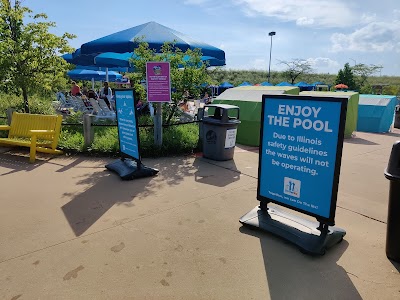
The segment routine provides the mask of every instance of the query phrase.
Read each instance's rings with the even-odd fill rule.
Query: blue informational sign
[[[124,154],[137,160],[140,160],[139,147],[139,141],[137,129],[137,124],[136,111],[134,103],[134,94],[132,89],[123,89],[119,90],[115,90],[115,95],[117,115],[118,127],[119,139],[120,151]]]
[[[259,169],[258,191],[257,195],[260,201],[274,202],[307,214],[333,225],[335,212],[342,150],[347,99],[327,97],[313,98],[306,96],[276,95],[263,95],[263,103]]]

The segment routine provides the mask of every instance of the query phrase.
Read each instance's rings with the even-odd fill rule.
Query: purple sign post
[[[147,62],[146,65],[147,92],[147,98],[148,102],[171,102],[171,91],[170,68],[170,62]]]
[[[162,102],[171,102],[171,89],[170,70],[170,66],[169,62],[147,62],[146,65],[147,96],[148,102],[153,102],[157,103],[156,107],[156,111],[154,121],[154,140],[156,146],[162,146],[162,112],[161,114],[162,106]]]

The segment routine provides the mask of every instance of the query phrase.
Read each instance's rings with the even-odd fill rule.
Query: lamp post
[[[270,51],[269,64],[268,77],[268,81],[270,84],[270,70],[271,62],[272,46],[272,38],[275,34],[276,36],[276,32],[272,31],[271,33],[270,31],[268,35],[271,37]]]

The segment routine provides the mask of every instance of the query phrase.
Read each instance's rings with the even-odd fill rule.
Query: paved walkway
[[[0,147],[0,299],[249,299],[400,299],[400,266],[392,263],[385,257],[386,221],[389,183],[383,176],[393,141],[400,138],[400,131],[385,135],[358,133],[356,138],[346,141],[344,147],[336,223],[347,231],[345,240],[321,257],[310,257],[303,254],[294,246],[268,234],[242,227],[238,219],[258,204],[256,199],[258,151],[249,147],[237,147],[233,161],[221,162],[210,161],[196,156],[144,160],[144,164],[161,169],[157,177],[124,182],[103,167],[109,160],[77,156],[52,158],[45,156],[34,165],[28,165],[27,152],[21,156]]]

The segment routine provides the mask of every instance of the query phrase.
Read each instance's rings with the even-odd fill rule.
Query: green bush
[[[57,99],[52,99],[51,97],[47,97],[31,96],[29,99],[30,113],[37,114],[55,114],[55,110],[52,104],[52,101]],[[13,108],[19,112],[23,112],[24,108],[22,96],[11,95],[0,93],[0,115],[5,117],[7,108]]]
[[[163,144],[161,148],[154,145],[154,129],[151,127],[145,127],[139,128],[141,155],[144,157],[152,157],[167,156],[192,153],[196,149],[198,142],[198,124],[186,124],[182,125],[172,126],[163,129]],[[95,127],[94,132],[94,139],[93,143],[88,149],[84,149],[84,139],[82,126],[68,126],[64,125],[60,137],[59,148],[67,152],[79,152],[98,155],[114,156],[119,154],[118,130],[116,126],[107,126]]]
[[[82,126],[76,126],[72,127],[67,128],[64,127],[61,132],[58,148],[65,151],[66,152],[83,152],[84,148],[84,139],[82,130]],[[80,131],[77,127],[81,127]]]
[[[89,150],[98,153],[116,154],[119,150],[118,133],[118,127],[95,127],[95,131],[94,140]]]

